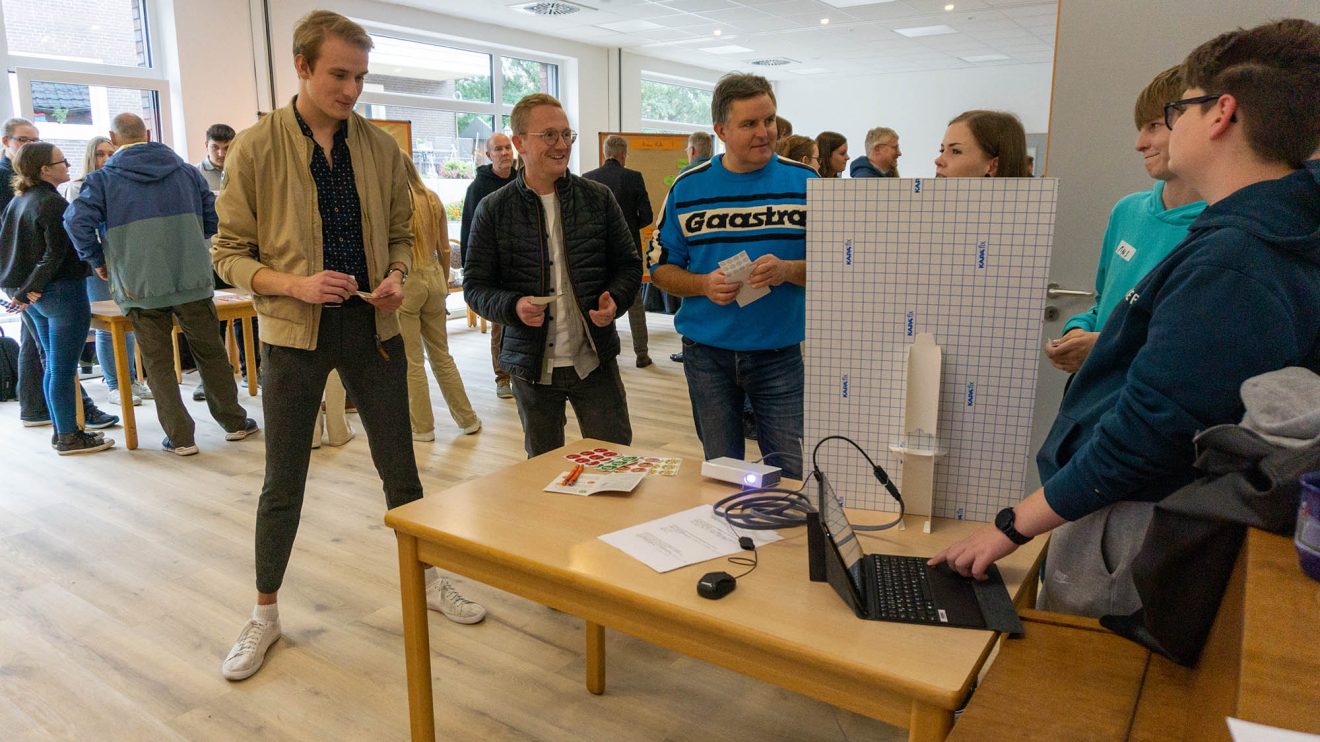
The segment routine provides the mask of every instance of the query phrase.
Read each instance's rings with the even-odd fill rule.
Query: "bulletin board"
[[[410,159],[413,154],[411,134],[411,122],[406,120],[390,120],[370,119],[372,123],[391,135]]]
[[[687,163],[685,151],[688,139],[687,134],[658,134],[601,132],[599,136],[598,149],[598,161],[603,165],[605,158],[603,152],[604,141],[608,137],[616,134],[628,140],[627,167],[642,173],[653,212],[658,219],[666,195],[674,180]],[[648,244],[654,230],[654,224],[648,224],[641,229],[643,244]]]

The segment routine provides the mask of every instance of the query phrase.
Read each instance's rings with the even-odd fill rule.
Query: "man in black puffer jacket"
[[[526,166],[513,183],[483,199],[475,215],[465,259],[464,288],[466,302],[480,315],[504,326],[499,357],[500,366],[510,373],[529,458],[564,445],[565,401],[572,404],[583,436],[628,445],[632,436],[625,394],[617,364],[620,342],[613,323],[620,307],[630,307],[641,285],[642,263],[622,211],[608,188],[567,172],[568,157],[576,137],[559,102],[547,94],[534,94],[521,99],[511,114],[512,140]]]

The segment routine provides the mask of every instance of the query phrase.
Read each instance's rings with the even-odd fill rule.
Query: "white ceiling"
[[[719,71],[755,70],[775,80],[803,80],[815,75],[869,75],[1052,62],[1058,0],[728,0],[580,0],[588,9],[564,17],[538,17],[515,10],[521,3],[510,0],[386,0],[393,3],[670,60]],[[956,33],[908,39],[894,29],[947,25]],[[791,58],[795,63],[778,67],[751,66],[750,60],[775,56]]]

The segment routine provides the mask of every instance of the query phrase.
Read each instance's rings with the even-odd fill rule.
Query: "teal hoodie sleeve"
[[[1099,313],[1110,260],[1114,249],[1114,236],[1116,206],[1108,221],[1100,253],[1095,281],[1095,301],[1089,310],[1070,317],[1063,327],[1061,334],[1066,334],[1073,329],[1079,329],[1089,332],[1099,332],[1102,328],[1099,319]]]
[[[1249,377],[1294,364],[1315,339],[1298,335],[1300,309],[1282,295],[1280,287],[1234,265],[1203,261],[1174,273],[1160,287],[1144,286],[1126,313],[1149,312],[1149,328],[1144,344],[1134,357],[1114,406],[1100,417],[1094,431],[1071,459],[1043,485],[1049,507],[1062,517],[1073,521],[1116,501],[1142,498],[1143,487],[1162,479],[1186,476],[1195,453],[1192,438],[1200,431],[1216,424],[1235,422],[1241,413],[1240,386]],[[1269,249],[1248,239],[1239,239],[1239,250]],[[1101,343],[1122,342],[1119,332],[1101,335]],[[1120,311],[1109,322],[1132,320]]]

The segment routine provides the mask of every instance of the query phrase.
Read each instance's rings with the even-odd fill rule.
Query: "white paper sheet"
[[[731,282],[738,282],[742,284],[736,296],[737,303],[741,308],[771,293],[769,287],[753,288],[747,283],[753,264],[745,250],[718,263],[724,272],[727,280]]]
[[[601,540],[646,564],[661,573],[689,565],[741,552],[738,536],[750,536],[758,547],[783,539],[774,531],[736,531],[721,517],[716,515],[710,505],[701,505],[669,516],[600,536]]]
[[[1305,733],[1282,729],[1261,724],[1242,720],[1227,716],[1227,721],[1230,734],[1234,742],[1320,742],[1320,735]]]

